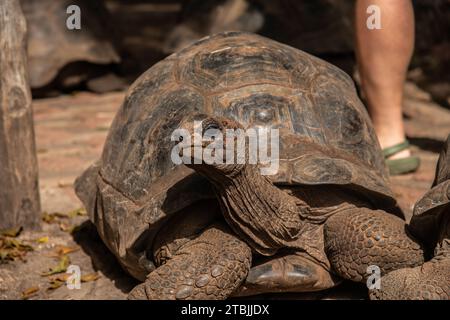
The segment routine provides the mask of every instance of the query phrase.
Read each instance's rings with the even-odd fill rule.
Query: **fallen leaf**
[[[10,250],[0,249],[0,263],[7,263],[9,261],[13,261],[14,259],[15,258],[10,255]]]
[[[16,237],[22,232],[23,228],[21,225],[20,227],[7,229],[0,230],[0,234],[1,236],[14,237],[14,238]]]
[[[47,288],[47,290],[54,290],[60,287],[65,284],[69,276],[70,275],[66,273],[62,273],[55,276],[50,277],[49,280],[49,285]]]
[[[62,273],[55,276],[50,277],[49,281],[49,285],[47,289],[48,290],[52,290],[56,289],[60,287],[66,283],[70,275],[67,273]],[[98,280],[101,276],[96,272],[88,274],[81,276],[80,282],[89,282]]]
[[[58,256],[63,256],[68,254],[79,250],[80,248],[76,246],[72,247],[61,246],[57,246],[55,250]]]
[[[71,224],[73,225],[66,223],[63,222],[59,224],[60,230],[68,233],[73,234],[73,233],[78,231],[81,227],[80,225],[76,224]]]
[[[94,273],[92,273],[81,276],[81,282],[86,282],[95,281],[100,278],[100,275],[96,272]]]
[[[24,243],[23,242],[16,239],[12,239],[6,238],[7,239],[3,239],[2,247],[7,249],[10,248],[15,248],[22,251],[33,251],[34,249],[32,246]]]
[[[50,224],[51,223],[53,223],[55,219],[55,216],[52,215],[46,212],[44,212],[42,218],[43,221]]]
[[[54,212],[49,215],[51,215],[58,218],[67,218],[68,216],[67,214],[60,212]]]
[[[67,232],[71,233],[70,232],[73,228],[73,226],[67,223],[63,222],[62,221],[59,225],[61,231]]]
[[[0,263],[5,263],[19,259],[26,262],[25,255],[30,251],[34,250],[32,246],[28,245],[17,239],[1,236],[0,237]]]
[[[11,248],[13,249],[1,249],[0,252],[0,263],[6,263],[10,261],[14,261],[17,259],[18,259],[24,262],[26,261],[25,257],[26,255],[26,251],[21,251],[15,248]]]
[[[83,208],[80,208],[73,210],[68,213],[68,216],[72,218],[78,216],[86,216],[87,214],[86,210]]]
[[[39,287],[35,286],[27,289],[22,292],[22,299],[26,300],[34,295],[39,291]]]
[[[69,256],[65,255],[59,260],[59,264],[49,269],[49,271],[41,273],[41,276],[47,276],[60,273],[66,272],[68,267],[70,264],[70,260]]]
[[[55,280],[51,280],[49,283],[49,287],[48,285],[47,290],[54,290],[60,287],[65,284],[65,281]]]
[[[51,224],[52,223],[56,223],[60,221],[60,219],[65,219],[69,218],[68,215],[60,212],[56,212],[50,213],[44,212],[42,216],[42,220],[47,223]]]
[[[47,243],[49,241],[49,237],[48,236],[44,236],[44,237],[39,238],[35,240],[36,242],[41,243]]]
[[[52,281],[54,280],[55,281],[61,281],[66,282],[70,275],[69,273],[61,273],[50,277],[49,279]]]
[[[49,257],[58,258],[64,257],[63,256],[79,250],[81,248],[77,246],[69,247],[61,245],[59,245],[55,247],[53,251],[46,255]]]

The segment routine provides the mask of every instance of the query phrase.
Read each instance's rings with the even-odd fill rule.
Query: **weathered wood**
[[[28,83],[26,51],[26,23],[18,0],[1,0],[0,5],[0,228],[5,228],[21,226],[31,228],[38,228],[40,217],[40,204],[38,182],[38,170],[33,123],[33,116],[31,104],[31,95]]]

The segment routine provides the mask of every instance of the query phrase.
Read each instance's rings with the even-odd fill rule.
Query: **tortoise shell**
[[[396,204],[387,183],[387,176],[380,148],[366,110],[358,98],[351,78],[337,68],[304,52],[257,35],[237,32],[227,32],[204,38],[154,65],[134,82],[112,124],[100,162],[85,173],[77,182],[77,192],[85,204],[103,239],[131,273],[140,278],[146,275],[138,262],[142,254],[161,224],[167,217],[198,200],[213,197],[209,183],[186,166],[175,166],[170,156],[174,142],[169,139],[184,117],[197,112],[233,118],[246,127],[258,126],[280,129],[280,171],[271,177],[275,183],[284,185],[303,184],[311,185],[330,184],[346,186],[361,194],[378,207],[390,208]]]
[[[443,219],[445,215],[450,215],[450,134],[445,143],[437,164],[435,178],[431,188],[415,205],[409,227],[413,234],[429,245],[433,248],[438,240],[442,226],[445,225]]]

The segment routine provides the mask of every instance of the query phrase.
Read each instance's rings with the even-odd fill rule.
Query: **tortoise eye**
[[[209,130],[220,130],[220,128],[218,124],[214,123],[211,123],[207,125],[204,129],[204,133]]]
[[[180,141],[178,142],[182,142],[183,140],[183,136],[179,136],[178,140]]]
[[[203,132],[203,136],[212,140],[215,140],[221,133],[219,124],[215,123],[208,123],[204,128]]]

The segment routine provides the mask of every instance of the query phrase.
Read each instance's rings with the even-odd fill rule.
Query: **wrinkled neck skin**
[[[276,187],[266,176],[262,176],[258,167],[254,165],[246,164],[225,169],[204,165],[196,170],[208,178],[214,186],[225,218],[234,231],[244,239],[259,253],[265,255],[273,255],[279,248],[289,246],[289,242],[293,242],[301,233],[305,222],[301,221],[300,210],[310,210],[305,203]]]

